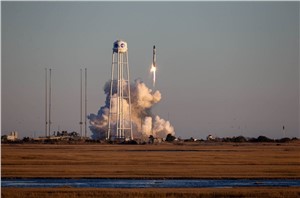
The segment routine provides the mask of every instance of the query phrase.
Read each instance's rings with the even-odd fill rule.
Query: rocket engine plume
[[[161,93],[157,90],[154,92],[150,89],[142,82],[140,80],[136,80],[135,83],[130,84],[131,100],[131,113],[133,128],[133,137],[143,139],[148,138],[151,134],[155,137],[164,138],[169,134],[175,135],[174,128],[170,123],[170,122],[152,114],[151,109],[153,106],[161,100]],[[90,122],[90,129],[92,132],[92,139],[105,139],[108,127],[108,117],[110,109],[110,80],[104,85],[104,91],[106,95],[106,100],[105,105],[101,107],[97,114],[90,114],[88,118]],[[117,132],[113,130],[116,127],[112,127],[111,134],[113,138]],[[117,108],[115,102],[112,102],[111,109]],[[128,100],[124,99],[123,104],[128,107]],[[117,90],[115,86],[112,90],[113,94],[115,94]],[[114,123],[114,120],[111,121]],[[115,85],[118,83],[114,83]]]
[[[156,68],[152,63],[151,67],[150,72],[153,73],[153,87],[155,87],[156,75]]]
[[[156,75],[156,48],[154,44],[153,49],[153,56],[152,63],[150,71],[151,72],[153,73],[153,87],[155,87]]]

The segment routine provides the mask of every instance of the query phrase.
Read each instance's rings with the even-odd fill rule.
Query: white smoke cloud
[[[152,117],[146,117],[145,116],[144,121],[142,125],[142,131],[146,134],[150,136],[151,134],[152,136]]]
[[[136,80],[130,87],[131,97],[131,114],[133,129],[133,134],[134,138],[146,138],[152,135],[155,137],[165,138],[167,134],[172,133],[170,134],[175,135],[174,128],[170,123],[170,122],[160,118],[161,117],[152,115],[151,108],[157,103],[161,100],[161,93],[157,90],[154,92],[150,89],[142,82],[140,80]],[[91,114],[87,117],[90,121],[90,129],[92,132],[92,139],[105,139],[107,134],[108,124],[108,119],[110,104],[110,80],[104,85],[104,91],[106,95],[106,100],[105,105],[101,107],[97,114]],[[113,113],[116,109],[117,105],[116,97],[112,99],[111,109]],[[128,100],[125,99],[122,101],[125,108],[125,111],[129,112],[129,107]],[[125,112],[125,119],[128,121],[124,124],[130,126],[129,120],[128,113]],[[118,87],[113,87],[112,93],[115,94]],[[116,132],[112,130],[111,135],[114,136]],[[124,87],[127,86],[124,81]],[[111,120],[113,124],[115,120]],[[118,83],[113,83],[115,85]]]

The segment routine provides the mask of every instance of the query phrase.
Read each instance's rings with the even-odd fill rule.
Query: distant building
[[[210,140],[215,140],[215,139],[212,135],[208,135],[207,138],[208,142]]]
[[[18,139],[18,133],[19,132],[13,131],[8,135],[7,136],[7,140],[14,141]]]

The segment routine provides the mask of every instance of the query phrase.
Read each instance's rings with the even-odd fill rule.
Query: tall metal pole
[[[50,138],[51,126],[51,69],[49,69],[49,79],[50,77],[49,82],[49,122],[48,120],[49,124],[48,122],[49,126],[49,129],[48,134]]]
[[[80,134],[82,138],[82,123],[83,125],[82,118],[82,69],[80,69],[80,124],[79,122],[80,126]]]
[[[131,99],[130,84],[130,79],[128,58],[128,51],[126,54],[126,59],[127,73],[127,77],[128,95],[129,111],[129,115],[130,127],[129,131],[130,129],[130,137],[132,141],[133,139],[132,125],[131,110]]]
[[[87,68],[85,68],[85,79],[84,77],[85,81],[84,96],[85,96],[84,101],[84,136],[86,139],[87,135],[86,137],[87,133],[87,124],[86,126],[87,122]]]
[[[48,114],[47,109],[48,109],[47,98],[48,97],[47,94],[48,90],[47,81],[47,68],[45,68],[45,137],[47,137],[47,123],[48,125],[47,116],[47,112]]]
[[[116,137],[118,137],[118,126],[119,112],[118,114],[119,110],[119,105],[118,107],[119,103],[119,98],[118,91],[119,81],[118,79],[119,75],[118,77],[119,73],[118,58],[118,56],[116,56],[116,66],[117,80],[116,82],[117,86],[116,101],[117,106],[116,111]]]
[[[110,105],[109,109],[110,109],[108,120],[108,128],[107,135],[106,139],[108,140],[110,139],[111,131],[112,113],[113,114],[115,113],[113,112],[112,111],[112,101],[113,93],[112,95],[113,88],[114,78],[113,80],[114,76],[114,66],[115,64],[114,53],[112,53],[112,59],[111,74],[110,90]]]
[[[117,69],[118,69],[117,73],[118,77],[117,82],[118,80],[117,85],[117,101],[118,99],[117,104],[117,138],[119,138],[120,134],[119,136],[120,129],[119,131],[120,127],[120,55],[118,52],[117,57]]]
[[[85,68],[85,115],[84,113],[85,117],[85,139],[87,136],[87,68]]]

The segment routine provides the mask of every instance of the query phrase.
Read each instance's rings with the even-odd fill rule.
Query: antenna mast
[[[82,123],[83,125],[82,118],[82,69],[80,69],[80,123],[79,121],[80,127],[80,132],[81,138],[83,136],[82,131]]]
[[[47,112],[48,114],[47,110],[48,108],[47,97],[48,97],[47,94],[48,90],[47,79],[47,68],[45,68],[45,137],[47,137],[47,131],[48,133],[47,128],[48,128],[47,124],[48,126],[47,117]]]
[[[85,126],[85,139],[87,136],[87,68],[85,68],[85,114],[84,112],[85,118],[85,124],[84,122]]]
[[[48,122],[49,126],[49,130],[48,133],[50,138],[51,126],[51,67],[49,70],[49,79],[50,77],[49,82],[49,121]]]

